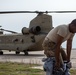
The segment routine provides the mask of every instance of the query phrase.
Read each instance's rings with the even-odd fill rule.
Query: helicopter
[[[76,11],[44,11],[46,12],[38,11],[0,11],[0,15],[3,14],[7,14],[22,13],[37,13],[37,16],[31,20],[28,28],[24,27],[22,28],[21,33],[19,33],[12,31],[4,29],[1,28],[0,31],[0,55],[3,55],[3,51],[2,50],[16,51],[15,52],[16,54],[20,54],[20,52],[24,52],[25,55],[28,55],[28,52],[31,51],[42,51],[43,50],[42,45],[42,43],[45,37],[48,33],[48,32],[54,28],[52,24],[52,16],[47,14],[48,13],[70,13],[68,12],[73,13],[75,13]],[[5,34],[7,35],[3,34],[3,31],[11,32],[13,34]]]

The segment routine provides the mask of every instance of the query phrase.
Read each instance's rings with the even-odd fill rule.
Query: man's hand
[[[54,66],[55,70],[59,70],[60,68],[60,64],[61,63],[57,62],[55,64],[55,68]]]
[[[66,63],[66,67],[70,68],[68,69],[72,68],[72,64],[73,63],[70,62]]]

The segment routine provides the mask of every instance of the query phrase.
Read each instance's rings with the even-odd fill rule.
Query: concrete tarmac
[[[0,55],[0,61],[3,62],[15,62],[24,63],[28,63],[33,64],[31,63],[36,64],[43,64],[42,59],[43,58],[45,57],[45,54],[44,56],[43,51],[41,51],[29,52],[29,55],[27,56],[26,57],[22,51],[19,55],[16,55],[14,51],[10,52],[8,51],[4,51],[4,54],[2,55]]]
[[[10,52],[6,51],[4,51],[4,55],[0,55],[0,62],[15,62],[24,63],[33,64],[31,63],[35,64],[39,64],[43,65],[42,58],[46,58],[46,57],[43,53],[43,51],[41,51],[29,52],[29,55],[27,56],[23,55],[25,54],[21,52],[19,55],[16,55],[14,51]],[[72,50],[71,57],[72,67],[76,69],[76,50]]]

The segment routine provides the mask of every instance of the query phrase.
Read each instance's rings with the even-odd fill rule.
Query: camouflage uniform
[[[51,57],[49,56],[54,57],[55,47],[56,49],[56,43],[52,41],[51,42],[48,38],[44,38],[46,39],[44,40],[42,45],[44,50],[44,54],[48,57]],[[64,50],[61,46],[60,50],[61,48],[61,52],[63,59],[65,57],[64,54],[65,56],[64,51]]]
[[[54,56],[54,50],[56,47],[56,43],[51,41],[47,38],[43,41],[42,47],[43,45],[44,53],[47,57]]]

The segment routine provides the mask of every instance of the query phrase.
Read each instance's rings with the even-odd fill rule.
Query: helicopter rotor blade
[[[37,13],[37,11],[0,11],[0,14],[5,14],[16,13]]]
[[[8,32],[15,33],[13,34],[17,33],[17,32],[9,30],[6,30],[1,28],[0,30],[2,30]]]
[[[0,11],[0,14],[6,14],[19,13],[76,13],[76,11]]]
[[[76,11],[48,11],[48,13],[76,13]]]

